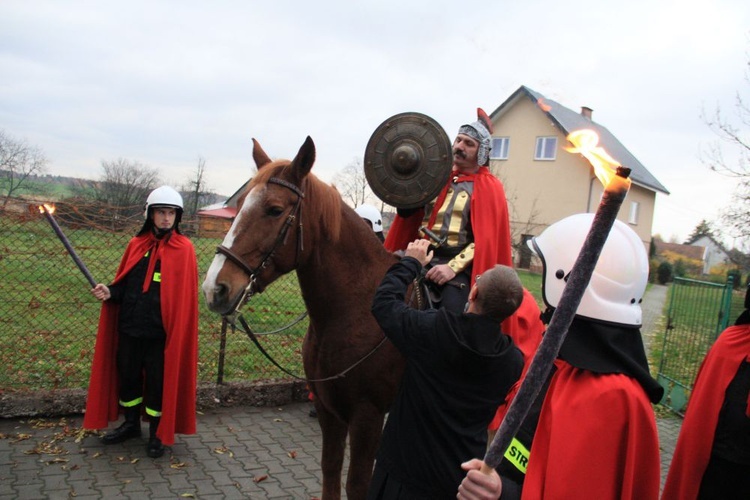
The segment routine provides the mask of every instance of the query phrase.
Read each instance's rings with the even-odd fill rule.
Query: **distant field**
[[[45,178],[27,179],[20,185],[22,186],[13,192],[14,196],[25,196],[32,195],[38,197],[48,197],[54,200],[59,200],[72,197],[84,195],[95,195],[93,188],[72,185],[70,181],[63,182],[58,180],[54,177]],[[7,180],[0,177],[0,194],[7,193]],[[85,183],[85,180],[81,180],[81,184]]]

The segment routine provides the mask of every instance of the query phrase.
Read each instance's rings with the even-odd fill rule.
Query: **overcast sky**
[[[736,93],[750,89],[745,77],[750,47],[750,3],[746,0],[693,1],[632,0],[628,2],[528,0],[522,2],[417,0],[337,1],[296,2],[286,0],[246,1],[76,1],[1,0],[0,5],[0,129],[43,150],[49,160],[49,174],[99,179],[102,160],[135,159],[159,170],[163,180],[178,187],[188,179],[202,156],[207,162],[209,187],[223,195],[231,194],[252,174],[251,137],[257,138],[270,156],[292,158],[308,134],[316,143],[317,159],[313,172],[328,182],[345,166],[363,157],[367,141],[379,123],[395,113],[414,110],[435,117],[452,139],[461,124],[474,120],[477,105],[490,113],[522,84],[570,108],[593,107],[593,120],[609,128],[672,194],[657,196],[654,233],[684,240],[701,219],[713,220],[729,200],[734,182],[706,169],[698,155],[716,139],[701,119],[702,108],[712,112],[718,105],[731,116]]]

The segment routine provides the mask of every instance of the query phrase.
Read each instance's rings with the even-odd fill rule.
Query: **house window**
[[[554,160],[556,157],[557,141],[557,137],[538,137],[536,141],[535,160]]]
[[[639,216],[640,208],[640,202],[632,202],[630,206],[628,221],[630,225],[637,225]]]
[[[507,160],[509,152],[509,144],[510,140],[509,137],[493,137],[492,142],[490,155],[490,159],[503,160]]]

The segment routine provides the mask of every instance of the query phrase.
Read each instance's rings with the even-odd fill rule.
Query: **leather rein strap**
[[[332,376],[316,379],[309,379],[298,376],[280,365],[262,346],[256,336],[249,327],[242,314],[238,314],[237,318],[246,334],[264,356],[275,366],[288,375],[298,380],[302,380],[308,382],[323,382],[333,380],[344,377],[350,371],[366,360],[372,355],[386,342],[387,338],[384,336],[382,340],[372,349],[366,354],[349,367],[338,373]]]

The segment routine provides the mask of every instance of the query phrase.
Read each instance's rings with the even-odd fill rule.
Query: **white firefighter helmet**
[[[162,206],[175,207],[180,213],[183,209],[183,200],[181,195],[176,190],[169,186],[162,186],[153,190],[148,197],[146,203],[144,216],[148,217],[149,208],[156,206]]]
[[[582,317],[617,324],[640,326],[642,322],[641,302],[646,288],[649,265],[644,245],[636,233],[623,222],[616,220],[609,234],[576,314]],[[531,239],[527,245],[541,258],[543,265],[543,298],[548,307],[557,307],[569,274],[579,254],[594,219],[594,214],[589,213],[570,216],[549,226],[542,234]]]
[[[362,218],[368,220],[371,224],[374,232],[383,232],[382,220],[381,212],[375,207],[371,205],[367,204],[362,204],[355,208],[355,212]]]

